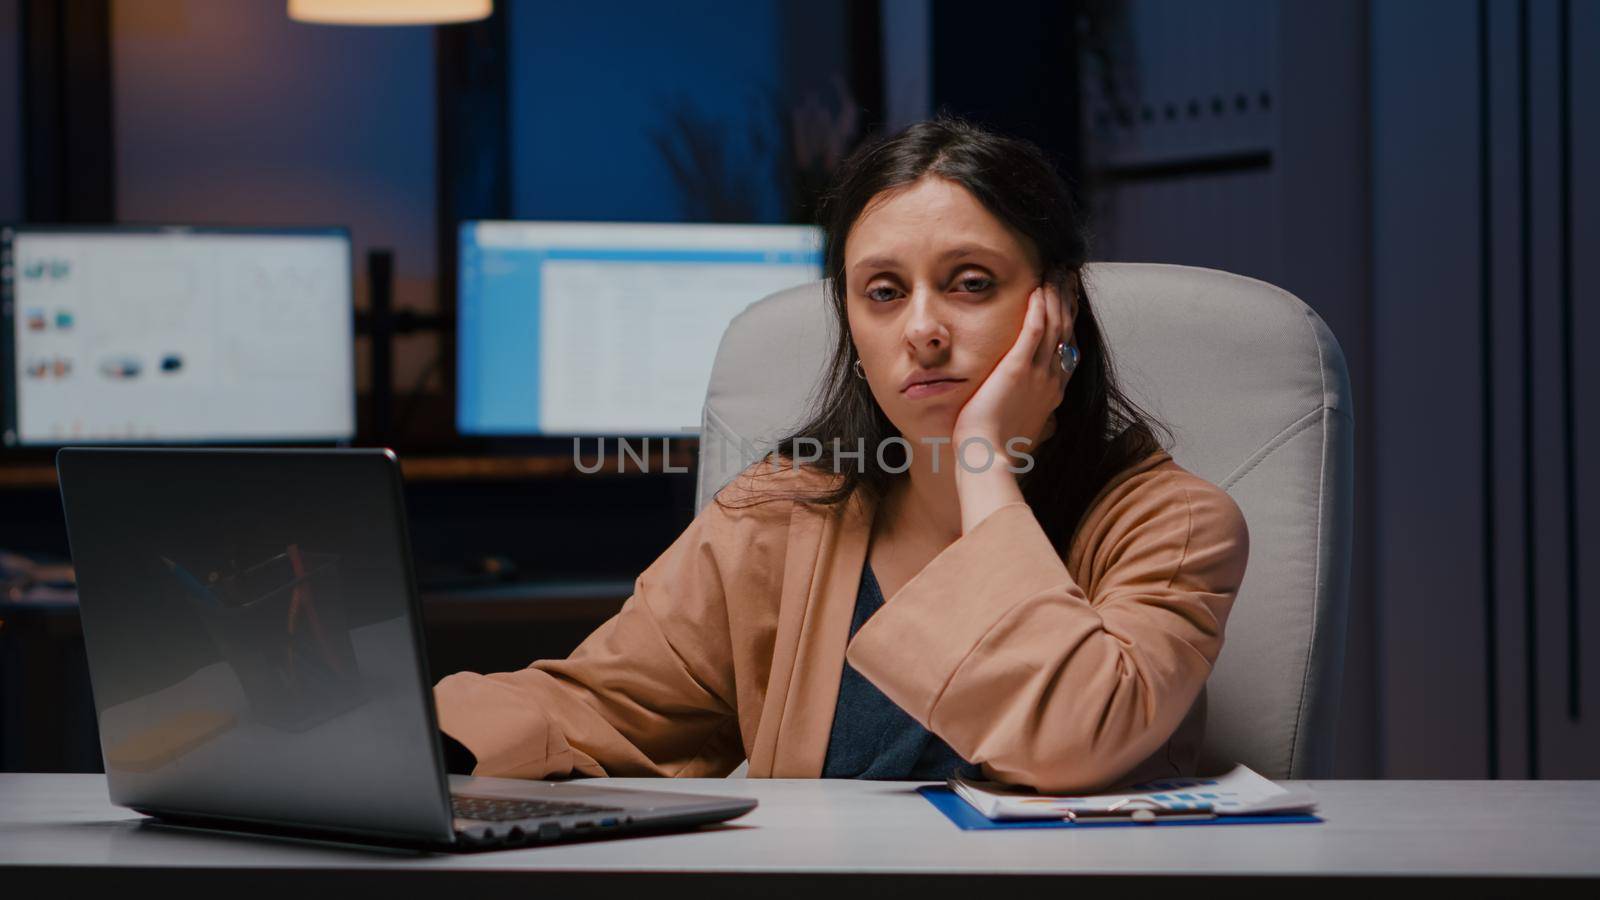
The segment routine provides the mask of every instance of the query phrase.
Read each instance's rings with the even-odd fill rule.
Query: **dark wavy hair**
[[[1158,432],[1170,440],[1170,432],[1126,396],[1118,384],[1081,272],[1088,253],[1087,229],[1065,181],[1038,147],[1027,141],[1002,136],[956,118],[942,117],[910,126],[899,134],[862,145],[843,163],[818,209],[825,236],[824,263],[838,336],[811,418],[777,443],[775,466],[816,455],[799,453],[798,441],[819,442],[823,457],[804,465],[838,477],[829,488],[795,497],[810,502],[837,505],[859,490],[880,499],[899,473],[881,467],[875,447],[900,434],[875,401],[867,381],[853,375],[854,354],[847,314],[844,268],[846,239],[865,207],[882,193],[904,189],[926,177],[938,177],[962,186],[991,213],[1034,245],[1045,274],[1064,293],[1075,288],[1079,307],[1072,329],[1081,358],[1055,414],[1057,426],[1052,438],[1031,449],[1035,466],[1018,480],[1024,496],[1053,545],[1063,556],[1089,503],[1110,478],[1163,447]],[[898,442],[888,445],[882,462],[894,470],[905,464],[904,453]],[[867,452],[840,464],[833,450],[854,451],[863,438]],[[756,495],[755,503],[777,497]]]

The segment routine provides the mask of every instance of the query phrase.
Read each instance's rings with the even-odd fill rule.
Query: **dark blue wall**
[[[645,221],[678,221],[698,219],[650,135],[671,128],[673,105],[687,102],[702,117],[724,129],[717,143],[730,149],[727,183],[748,186],[728,192],[754,212],[753,221],[784,221],[785,207],[771,158],[757,160],[751,150],[751,132],[778,139],[767,100],[784,89],[783,8],[777,0],[731,3],[706,0],[669,4],[608,0],[576,4],[509,4],[512,213],[516,218]]]

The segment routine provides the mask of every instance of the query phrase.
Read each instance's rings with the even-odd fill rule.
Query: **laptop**
[[[411,560],[398,460],[387,450],[256,450],[65,448],[56,456],[104,761],[112,802],[169,823],[445,850],[471,850],[713,823],[738,817],[757,806],[753,799],[602,787],[589,780],[537,781],[447,775],[444,767]]]

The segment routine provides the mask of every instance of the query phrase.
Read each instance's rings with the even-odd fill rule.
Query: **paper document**
[[[1210,778],[1174,778],[1142,783],[1120,792],[1077,796],[1043,795],[1029,789],[988,782],[953,778],[948,782],[952,790],[990,820],[1055,819],[1129,814],[1140,809],[1166,813],[1211,813],[1217,815],[1252,815],[1310,812],[1316,805],[1314,794],[1305,788],[1281,786],[1240,764],[1226,774]]]

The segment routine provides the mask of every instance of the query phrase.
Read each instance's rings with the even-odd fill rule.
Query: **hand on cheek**
[[[952,445],[960,456],[955,471],[965,533],[1000,505],[1022,499],[1014,473],[1009,470],[1012,452],[1029,452],[1053,432],[1052,413],[1061,402],[1068,379],[1056,349],[1059,344],[1071,341],[1071,320],[1059,291],[1048,283],[1030,293],[1023,325],[1014,343],[959,412],[952,433]]]

